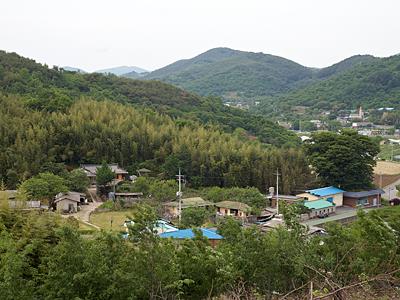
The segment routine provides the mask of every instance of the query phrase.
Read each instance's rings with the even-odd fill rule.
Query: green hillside
[[[256,53],[239,51],[226,48],[216,48],[210,50],[191,59],[181,60],[158,70],[152,72],[144,78],[149,79],[158,79],[178,86],[202,95],[214,95],[225,96],[226,98],[247,97],[270,95],[286,91],[295,86],[313,77],[313,70],[300,65],[292,61],[276,56],[260,53]]]
[[[312,110],[330,110],[337,111],[343,109],[354,109],[361,105],[365,108],[393,107],[400,108],[400,56],[396,55],[388,58],[376,58],[366,63],[357,64],[353,67],[326,80],[320,81],[306,87],[291,92],[285,95],[271,98],[261,106],[261,111],[270,112],[272,107],[279,112],[284,112],[289,110],[294,106],[305,106]]]
[[[204,124],[214,124],[219,126],[227,132],[232,132],[239,128],[245,129],[248,135],[257,137],[263,142],[277,145],[290,144],[295,144],[299,141],[294,135],[263,117],[254,117],[247,112],[227,107],[218,99],[200,97],[168,84],[157,81],[143,81],[117,77],[112,75],[92,74],[81,74],[56,68],[52,69],[20,56],[14,53],[7,53],[0,50],[0,91],[6,94],[14,94],[22,96],[28,108],[53,112],[65,111],[75,102],[83,97],[89,97],[96,100],[110,100],[122,103],[149,108],[176,118],[185,123],[196,122]]]
[[[317,81],[324,80],[330,77],[346,71],[357,65],[372,61],[376,58],[369,55],[357,55],[326,68],[320,69],[306,67],[284,58],[267,54],[239,51],[226,48],[214,48],[191,59],[181,60],[146,75],[144,79],[156,79],[167,82],[202,95],[215,95],[222,96],[227,100],[245,100],[254,99],[286,93],[292,90],[307,86]],[[134,73],[132,78],[138,78]]]

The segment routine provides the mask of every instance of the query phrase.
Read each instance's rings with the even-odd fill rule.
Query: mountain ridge
[[[247,99],[256,97],[273,96],[306,86],[319,80],[323,80],[351,68],[357,64],[366,63],[376,58],[370,55],[355,55],[325,68],[312,68],[304,66],[296,62],[282,57],[269,54],[242,51],[222,47],[211,49],[192,58],[180,60],[145,75],[142,79],[154,79],[163,81],[202,95],[209,95],[220,96],[227,100]]]

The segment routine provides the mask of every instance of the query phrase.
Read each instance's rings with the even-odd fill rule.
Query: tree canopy
[[[313,134],[311,139],[306,142],[305,149],[311,164],[316,171],[321,184],[337,186],[346,190],[359,190],[371,187],[373,176],[373,168],[376,163],[375,158],[379,151],[379,146],[377,142],[352,130],[342,130],[340,133],[326,132],[317,133]]]
[[[29,200],[46,200],[51,202],[54,197],[59,193],[68,191],[68,188],[66,184],[65,179],[59,176],[46,172],[48,173],[41,173],[27,180],[22,183],[19,189],[23,194],[27,196]]]

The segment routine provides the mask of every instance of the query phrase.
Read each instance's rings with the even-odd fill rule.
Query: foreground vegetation
[[[270,299],[275,296],[289,294],[293,297],[309,294],[310,282],[313,282],[314,297],[331,293],[348,300],[347,286],[354,285],[358,289],[361,284],[371,289],[382,287],[391,291],[400,284],[400,219],[384,219],[373,211],[366,215],[360,213],[358,220],[349,227],[333,225],[326,229],[329,235],[311,238],[305,235],[303,230],[293,217],[290,209],[284,212],[290,231],[283,227],[263,234],[255,228],[245,229],[231,219],[220,225],[220,232],[226,238],[215,248],[211,248],[206,240],[199,236],[192,240],[176,242],[159,238],[150,231],[157,216],[148,206],[139,206],[135,212],[135,225],[131,227],[129,239],[125,240],[111,232],[99,232],[89,239],[80,235],[73,221],[64,226],[54,215],[18,212],[5,209],[0,210],[0,286],[3,299],[202,299],[224,295],[235,299],[255,297]]]

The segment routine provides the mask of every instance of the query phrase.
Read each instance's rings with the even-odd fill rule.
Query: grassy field
[[[79,221],[79,230],[82,231],[96,231],[97,229],[95,227],[91,226]]]
[[[400,205],[396,206],[390,206],[376,210],[376,213],[382,218],[390,224],[398,224],[399,227],[400,223]]]
[[[391,160],[392,158],[392,153],[393,155],[393,156],[400,155],[400,145],[394,144],[387,144],[383,145],[380,145],[381,150],[377,157],[380,159],[387,160]]]
[[[400,162],[384,161],[377,161],[377,164],[374,169],[374,173],[379,174],[393,175],[400,174]]]
[[[92,213],[90,217],[90,222],[98,226],[103,229],[117,231],[124,231],[125,229],[123,226],[125,220],[127,220],[127,216],[131,216],[133,211],[129,210],[123,210],[121,211],[110,211],[106,212]]]

